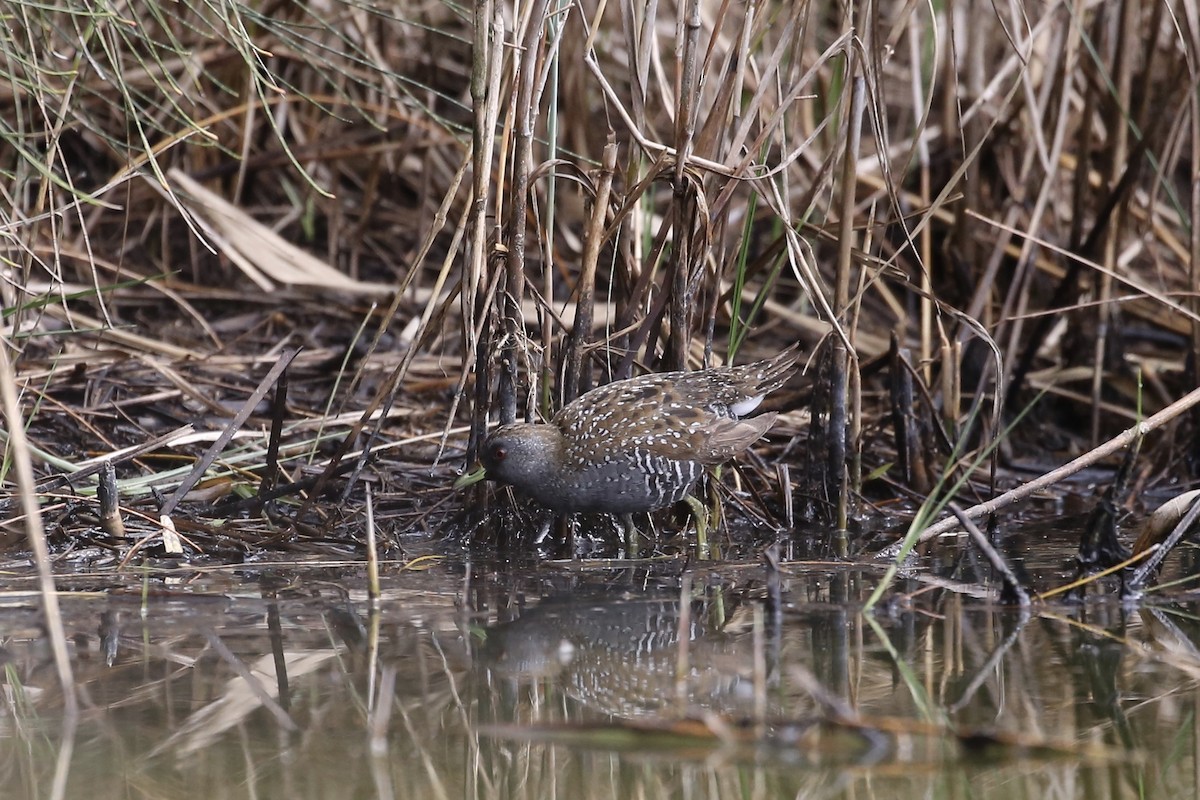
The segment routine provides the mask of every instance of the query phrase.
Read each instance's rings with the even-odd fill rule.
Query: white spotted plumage
[[[705,466],[726,461],[761,437],[774,421],[774,413],[743,421],[739,418],[757,408],[767,394],[778,388],[794,373],[798,353],[793,347],[771,359],[740,367],[722,367],[699,371],[650,374],[593,389],[559,411],[548,424],[521,423],[500,428],[485,443],[482,459],[489,477],[515,486],[559,512],[588,511],[627,513],[664,507],[682,499],[702,473]]]

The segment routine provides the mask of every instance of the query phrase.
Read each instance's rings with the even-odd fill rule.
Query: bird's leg
[[[709,494],[709,504],[706,522],[708,529],[717,530],[722,522],[723,510],[720,487],[720,478],[723,471],[723,466],[718,466],[713,470],[711,480],[706,484]],[[719,542],[713,546],[712,558],[722,559]],[[734,476],[738,477],[735,471]]]
[[[551,533],[551,528],[557,517],[554,515],[544,515],[539,525],[538,533],[534,542],[534,546],[541,546],[549,537]]]
[[[632,513],[620,514],[621,523],[624,530],[627,550],[626,554],[628,558],[636,558],[638,550],[637,532],[634,526],[633,517]]]
[[[710,550],[707,535],[709,516],[704,504],[693,495],[689,493],[684,498],[692,513],[696,525],[698,552],[698,558],[707,560],[710,556]]]

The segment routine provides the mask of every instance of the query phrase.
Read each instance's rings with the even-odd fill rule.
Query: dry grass
[[[131,503],[151,486],[169,493],[201,450],[171,441],[151,453],[119,454],[185,426],[223,430],[283,348],[300,347],[279,419],[279,460],[295,492],[342,488],[336,464],[360,474],[355,451],[372,450],[408,524],[420,521],[452,469],[429,473],[447,440],[456,466],[492,419],[547,412],[595,383],[635,372],[765,355],[799,339],[814,352],[814,431],[794,488],[809,513],[835,521],[861,510],[862,475],[895,462],[874,496],[933,492],[938,474],[960,475],[979,440],[965,432],[982,402],[988,436],[1045,391],[1008,440],[1078,453],[1195,388],[1197,197],[1200,126],[1194,104],[1200,24],[1189,4],[861,6],[851,21],[833,3],[533,3],[523,4],[366,3],[105,5],[65,0],[54,4],[11,3],[0,31],[0,104],[4,341],[11,349],[26,427],[44,499],[89,460],[113,454]],[[243,445],[203,465],[215,493],[252,493],[270,457],[271,412],[264,406],[241,431]],[[1181,469],[1197,426],[1183,419],[1150,448],[1140,486]],[[785,440],[802,428],[798,412],[778,426]],[[782,488],[765,468],[753,479],[768,492]],[[69,483],[70,496],[90,496],[89,477]],[[791,412],[807,397],[794,391],[782,403]],[[908,392],[882,393],[907,374]],[[327,503],[307,509],[328,520]]]

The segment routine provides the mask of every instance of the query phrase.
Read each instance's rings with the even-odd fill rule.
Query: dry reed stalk
[[[66,639],[41,512],[40,503],[36,493],[34,473],[25,435],[25,421],[22,417],[15,376],[9,354],[11,345],[6,339],[0,339],[0,401],[8,434],[9,452],[16,475],[17,490],[24,516],[24,526],[30,548],[33,552],[37,571],[43,617],[63,697],[65,723],[72,727],[78,715],[78,702]]]
[[[920,390],[942,409],[943,429],[957,433],[982,394],[1007,396],[1009,413],[1056,378],[1053,402],[1030,421],[1101,439],[1138,406],[1130,368],[1143,369],[1154,408],[1163,407],[1196,383],[1180,374],[1200,345],[1193,289],[1199,197],[1190,169],[1200,145],[1194,114],[1159,112],[1191,107],[1200,20],[1190,7],[1076,4],[1033,9],[1009,4],[967,16],[962,5],[888,7],[869,20],[846,20],[809,1],[781,5],[593,0],[571,7],[478,1],[467,18],[440,3],[385,18],[336,2],[317,20],[301,5],[263,17],[239,6],[221,20],[203,6],[182,6],[173,18],[119,5],[138,25],[117,28],[103,49],[67,37],[83,10],[71,3],[26,7],[0,35],[0,56],[15,77],[0,88],[6,128],[4,256],[12,265],[0,295],[13,334],[34,336],[14,366],[19,378],[47,374],[47,363],[82,364],[69,381],[61,370],[42,391],[48,421],[73,416],[114,450],[137,444],[112,436],[106,415],[176,403],[171,413],[227,415],[230,400],[198,385],[299,337],[313,352],[338,352],[339,376],[305,415],[409,402],[415,410],[446,403],[444,430],[451,430],[467,391],[476,443],[499,390],[499,417],[552,410],[546,404],[567,333],[570,298],[585,293],[617,311],[574,320],[600,357],[579,359],[579,386],[643,369],[690,366],[799,339],[813,348],[830,329],[849,357],[882,352],[893,328],[919,355]],[[328,284],[399,287],[381,313],[309,288],[268,295],[262,273],[289,260],[250,245],[265,230],[319,264]],[[560,186],[601,162],[610,130],[617,148],[602,244],[587,243],[588,210]],[[136,373],[81,354],[97,349],[139,358],[151,383],[112,405],[71,406],[70,380],[93,389]],[[866,77],[868,125],[853,172],[840,169],[839,105],[856,71]],[[449,397],[431,401],[410,371],[418,359],[465,365],[450,377]],[[224,232],[199,223],[188,185],[225,199],[238,221]],[[846,401],[866,432],[884,411],[869,374]],[[372,435],[408,442],[412,417],[387,413]],[[51,455],[61,447],[34,425],[31,448]],[[973,340],[1001,352],[1004,368],[976,358]],[[364,356],[353,327],[376,324]],[[886,463],[886,447],[867,450],[866,470]],[[842,72],[848,52],[861,66]],[[374,385],[383,363],[388,387]]]

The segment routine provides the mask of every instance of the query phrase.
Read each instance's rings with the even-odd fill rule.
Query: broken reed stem
[[[1189,279],[1191,286],[1200,286],[1200,175],[1191,182],[1190,204]],[[1189,292],[1187,304],[1197,314],[1192,318],[1190,326],[1192,357],[1186,360],[1187,366],[1185,372],[1193,384],[1200,384],[1196,377],[1200,371],[1200,296]],[[1199,163],[1200,155],[1200,99],[1195,92],[1190,92],[1190,143],[1192,164]],[[1197,415],[1193,414],[1192,418],[1194,425],[1192,452],[1195,452],[1196,437],[1200,435],[1200,427]]]
[[[368,598],[373,606],[377,604],[380,596],[379,565],[377,545],[377,534],[375,525],[373,495],[371,486],[368,482],[364,485],[365,493],[365,506],[367,550]]]
[[[15,375],[9,355],[11,345],[7,338],[0,338],[0,396],[10,444],[10,452],[25,522],[26,533],[37,567],[43,614],[63,695],[65,722],[72,723],[77,718],[78,707],[72,670],[66,644],[66,640],[41,513],[41,508],[35,493],[35,480],[25,432],[25,421],[21,418]]]
[[[694,234],[700,216],[698,195],[703,191],[703,183],[688,176],[686,168],[695,146],[696,104],[700,77],[698,73],[699,43],[701,20],[699,0],[689,0],[678,22],[678,34],[683,43],[676,66],[679,85],[678,106],[675,117],[675,142],[678,153],[674,166],[673,185],[674,238],[672,250],[672,295],[669,309],[670,329],[665,350],[665,363],[669,369],[687,370],[687,359],[692,337],[694,291],[690,278],[693,264],[704,261]]]
[[[556,255],[554,240],[558,217],[558,175],[559,141],[562,130],[565,126],[561,116],[559,82],[561,63],[559,46],[566,15],[551,11],[546,20],[546,34],[549,44],[542,82],[535,95],[534,105],[539,105],[541,97],[549,90],[544,135],[545,161],[542,165],[545,203],[543,224],[538,225],[536,233],[541,253],[540,266],[542,282],[539,290],[542,298],[549,302],[555,297]],[[542,323],[540,348],[543,354],[537,379],[538,395],[534,401],[539,415],[546,419],[552,415],[554,406],[552,394],[556,386],[555,375],[559,374],[554,353],[556,341],[563,342],[554,325]],[[545,321],[549,317],[543,309],[542,317]]]
[[[97,488],[100,524],[104,531],[115,538],[124,538],[127,534],[119,508],[120,497],[114,466],[111,461],[104,461],[100,473]]]
[[[592,211],[585,236],[578,290],[576,315],[568,346],[562,401],[564,406],[589,389],[587,373],[583,366],[583,356],[593,327],[597,265],[604,242],[604,234],[608,208],[617,157],[617,146],[612,136],[604,149],[602,165],[598,177]]]
[[[516,95],[512,111],[514,119],[514,137],[512,180],[508,194],[510,199],[507,224],[505,267],[506,281],[501,299],[502,319],[505,334],[500,349],[501,355],[500,378],[497,394],[501,422],[506,425],[515,421],[517,408],[518,364],[524,337],[524,324],[521,305],[525,294],[525,266],[527,213],[537,109],[534,102],[536,77],[543,36],[548,0],[535,0],[530,7],[523,41]]]
[[[1106,352],[1114,321],[1114,271],[1119,270],[1118,253],[1121,246],[1128,195],[1116,208],[1104,238],[1101,262],[1107,269],[1098,276],[1099,284],[1095,341],[1093,347],[1092,399],[1091,410],[1090,443],[1093,447],[1100,442],[1102,418],[1102,398],[1105,373]],[[1136,45],[1141,9],[1139,4],[1128,2],[1120,6],[1120,23],[1115,29],[1117,40],[1114,55],[1116,60],[1115,91],[1115,101],[1123,116],[1131,109],[1130,94],[1132,90],[1134,62],[1143,58]],[[1110,186],[1116,186],[1129,159],[1129,125],[1122,119],[1112,129],[1108,182]]]
[[[233,438],[270,390],[275,386],[279,378],[300,352],[298,348],[288,348],[281,352],[277,361],[267,373],[230,421],[217,439],[209,446],[174,492],[163,504],[159,511],[162,516],[169,516],[183,499],[200,480],[219,455]],[[332,473],[332,469],[328,468],[322,478]]]
[[[463,390],[474,359],[477,379],[472,402],[467,407],[471,409],[472,426],[468,446],[468,460],[474,457],[476,449],[484,434],[488,409],[488,391],[490,384],[491,327],[481,324],[493,302],[487,292],[491,274],[487,250],[489,235],[488,201],[492,184],[492,161],[495,148],[495,133],[499,112],[504,30],[502,12],[494,0],[475,0],[470,91],[473,107],[471,208],[469,218],[470,243],[461,281],[461,314],[463,322],[463,365],[458,392]]]
[[[865,80],[857,74],[856,50],[852,47],[847,49],[847,75],[853,75],[850,107],[846,122],[846,139],[842,175],[837,266],[834,301],[834,307],[840,326],[849,331],[852,255],[856,240],[853,228],[858,151],[861,139],[861,125],[865,104]],[[838,550],[845,550],[844,532],[848,529],[850,488],[847,458],[849,426],[847,417],[849,382],[848,377],[851,359],[849,349],[843,339],[835,338],[832,343],[833,351],[832,380],[829,428],[831,445],[828,465],[838,489],[836,516],[836,529],[844,534],[838,537]]]

